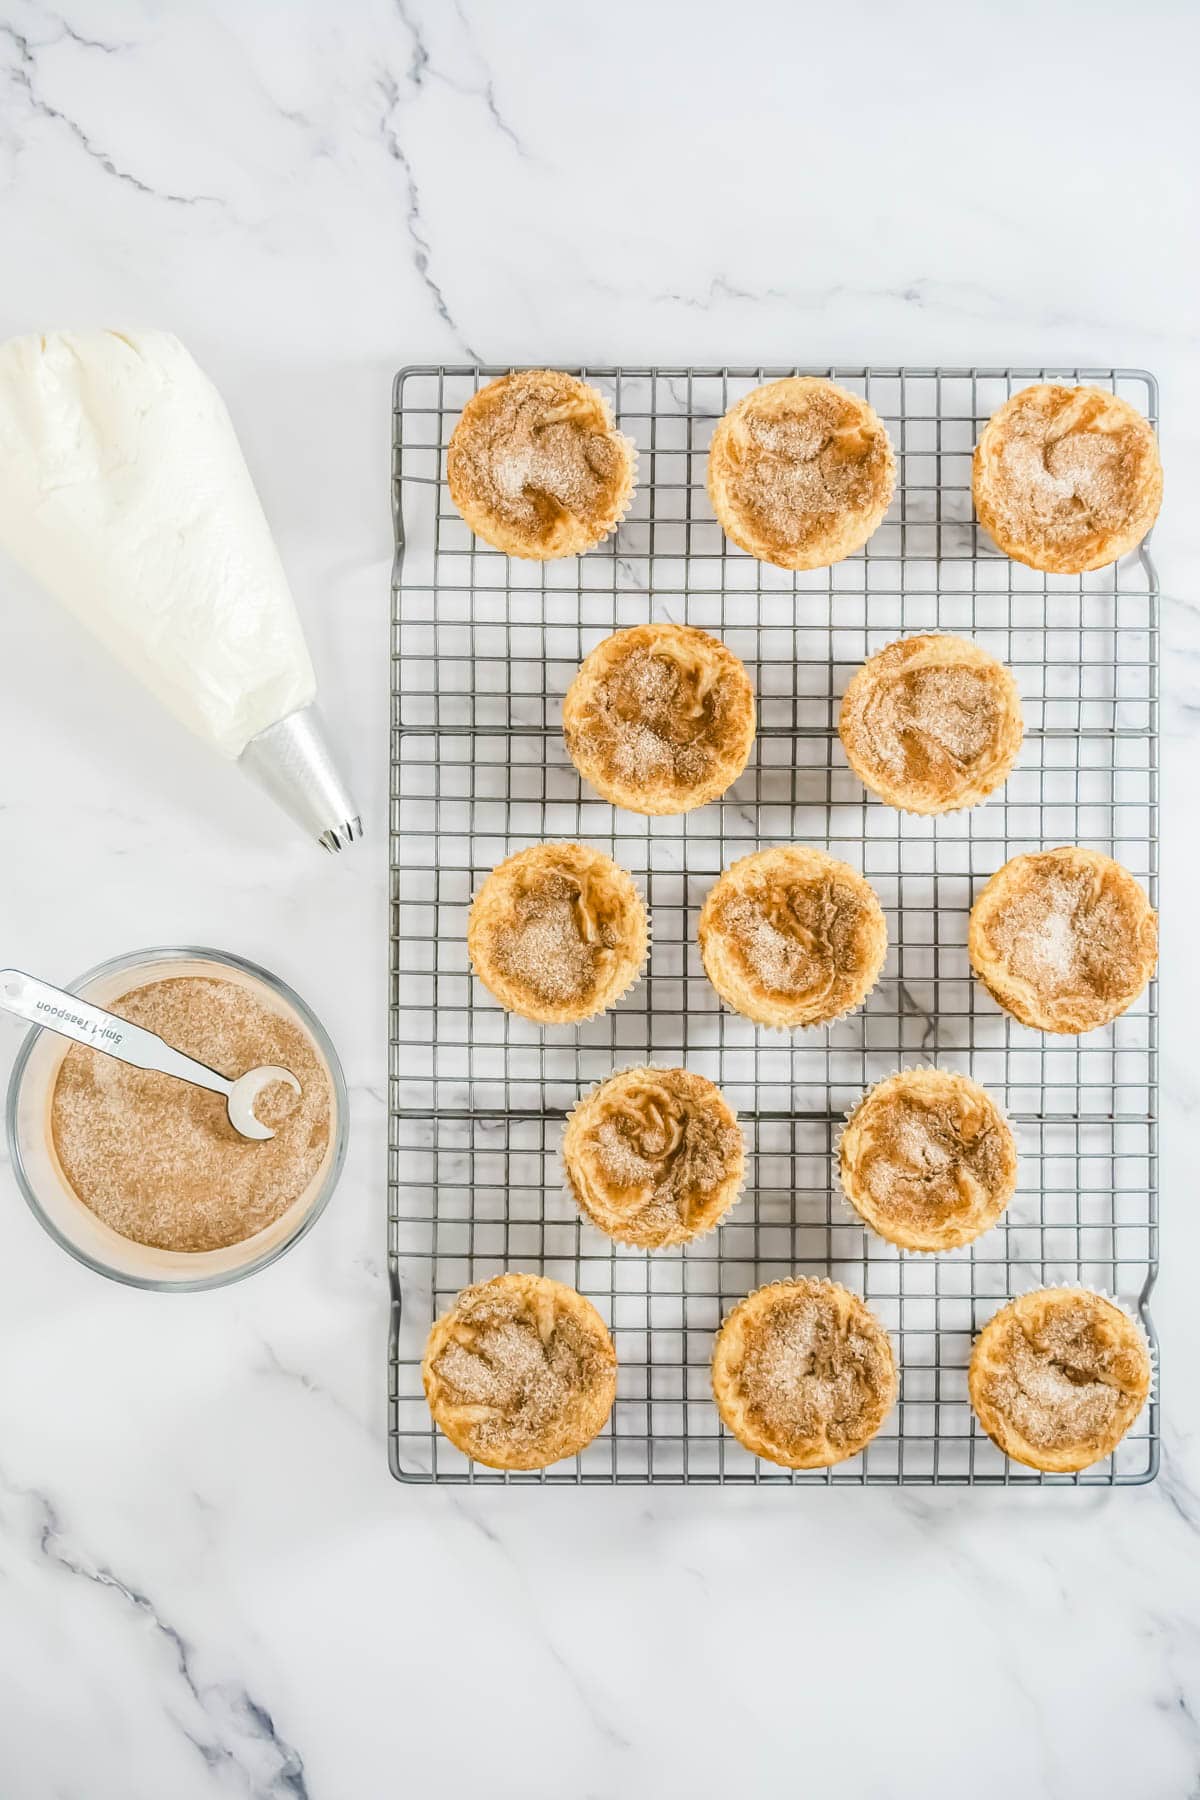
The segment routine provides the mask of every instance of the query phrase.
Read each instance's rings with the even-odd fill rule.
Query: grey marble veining
[[[920,1],[900,18],[863,0],[820,12],[765,0],[571,8],[545,0],[160,7],[149,0],[0,0],[0,334],[73,323],[160,324],[180,333],[226,393],[305,617],[329,718],[343,739],[371,836],[340,859],[321,859],[245,784],[183,736],[23,579],[0,576],[0,942],[6,959],[63,981],[107,954],[153,942],[212,941],[268,963],[305,993],[338,1041],[353,1091],[354,1135],[343,1185],[318,1229],[276,1267],[223,1295],[156,1297],[102,1284],[57,1251],[0,1173],[0,1788],[6,1800],[339,1799],[399,1791],[579,1796],[594,1800],[798,1789],[862,1800],[941,1796],[1195,1800],[1200,1791],[1200,1319],[1192,1144],[1200,1108],[1192,1030],[1200,984],[1187,930],[1200,724],[1200,451],[1193,255],[1197,19],[1173,3],[1012,6],[1003,21]],[[1164,1353],[1164,1472],[1153,1488],[1115,1495],[967,1493],[421,1493],[391,1484],[384,1455],[385,795],[390,376],[402,362],[466,356],[549,361],[1086,362],[1149,366],[1160,376],[1167,503],[1154,543],[1164,585],[1163,1269],[1155,1304]],[[53,719],[42,698],[52,678],[68,702]],[[19,1034],[0,1021],[4,1073]]]

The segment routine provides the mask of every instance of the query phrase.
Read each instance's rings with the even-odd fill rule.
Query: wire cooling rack
[[[584,369],[639,446],[639,492],[616,538],[583,558],[540,564],[509,560],[471,536],[445,491],[445,448],[466,398],[503,369],[417,367],[395,379],[389,1134],[389,1453],[393,1475],[414,1482],[1127,1485],[1152,1480],[1159,1460],[1157,1400],[1111,1459],[1076,1477],[1048,1477],[1006,1460],[977,1427],[966,1397],[971,1338],[1007,1297],[1043,1283],[1082,1282],[1112,1292],[1144,1319],[1157,1265],[1155,989],[1109,1028],[1075,1039],[1040,1035],[1011,1021],[971,977],[965,950],[968,910],[983,881],[1012,854],[1075,841],[1112,853],[1156,893],[1158,585],[1147,551],[1086,578],[1046,577],[1001,557],[973,522],[969,456],[984,421],[1016,388],[1042,378],[1092,383],[1126,396],[1156,423],[1158,390],[1149,374],[1121,369]],[[611,1424],[580,1456],[536,1475],[501,1475],[469,1462],[431,1427],[419,1366],[428,1326],[462,1287],[508,1268],[547,1273],[587,1294],[612,1328],[621,1370]],[[561,742],[560,701],[583,655],[615,628],[653,618],[716,631],[750,669],[761,721],[751,764],[723,800],[681,817],[649,819],[611,808],[580,783]],[[900,462],[896,502],[864,552],[826,570],[794,575],[753,560],[726,542],[704,493],[706,451],[715,419],[756,383],[787,373],[823,373],[868,398],[885,420]],[[884,1429],[858,1458],[829,1470],[795,1474],[751,1457],[719,1424],[708,1377],[713,1333],[732,1304],[756,1285],[795,1273],[830,1275],[863,1295],[899,1345],[902,1398]],[[723,866],[763,844],[814,842],[860,867],[882,897],[891,942],[884,976],[863,1011],[828,1029],[774,1034],[722,1010],[700,966],[695,931],[700,902]],[[720,1230],[691,1247],[648,1255],[615,1245],[583,1221],[563,1191],[558,1152],[565,1113],[583,1090],[616,1068],[644,1062],[684,1064],[718,1081],[742,1117],[750,1153],[747,1191]],[[1003,1222],[967,1248],[935,1257],[904,1256],[857,1224],[838,1196],[832,1153],[844,1113],[869,1085],[897,1067],[927,1063],[971,1073],[1006,1103],[1020,1147],[1020,1186]],[[490,868],[515,849],[550,837],[596,843],[633,872],[651,904],[654,948],[647,976],[613,1012],[579,1027],[541,1029],[500,1009],[471,977],[465,947],[468,902]],[[1014,669],[1028,727],[1019,767],[985,807],[936,819],[907,818],[869,797],[847,767],[835,731],[840,694],[861,660],[898,635],[932,629],[968,634]]]

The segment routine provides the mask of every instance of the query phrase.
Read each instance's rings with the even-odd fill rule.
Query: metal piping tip
[[[310,705],[295,711],[251,739],[238,762],[253,777],[309,836],[333,854],[363,836],[362,817],[340,774],[317,707]]]
[[[335,829],[331,828],[322,834],[318,841],[323,848],[332,853],[336,853],[349,844],[363,837],[363,825],[360,817],[356,816],[352,819],[344,822]]]

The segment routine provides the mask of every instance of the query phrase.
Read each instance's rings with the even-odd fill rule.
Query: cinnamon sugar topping
[[[877,753],[888,768],[921,778],[929,772],[930,764],[948,764],[957,770],[971,766],[992,744],[1001,713],[993,685],[976,670],[955,666],[916,670],[881,690],[871,709],[870,722]]]
[[[569,1183],[580,1205],[597,1226],[620,1241],[650,1248],[687,1240],[715,1224],[739,1191],[744,1167],[744,1144],[735,1120],[718,1089],[706,1079],[682,1069],[645,1069],[622,1070],[583,1099],[570,1119],[564,1144],[564,1160]]]
[[[971,641],[943,634],[924,634],[896,641],[870,657],[856,673],[845,692],[839,719],[839,734],[851,766],[867,786],[889,804],[922,814],[937,814],[980,803],[1007,777],[1019,749],[1023,730],[1018,692],[1010,672]]]
[[[824,1431],[834,1443],[858,1437],[866,1418],[876,1407],[879,1389],[890,1381],[890,1362],[883,1355],[875,1333],[863,1334],[854,1321],[846,1328],[832,1315],[819,1291],[807,1290],[777,1306],[750,1339],[742,1369],[742,1385],[748,1404],[770,1421],[774,1430],[807,1438]]]
[[[738,487],[739,500],[749,515],[765,532],[793,540],[818,521],[821,525],[872,498],[877,441],[847,410],[837,390],[822,385],[809,391],[803,409],[764,417],[752,409],[743,416],[742,472]]]
[[[596,390],[576,378],[553,370],[520,371],[489,384],[469,402],[451,440],[446,467],[452,497],[474,529],[502,549],[535,557],[575,553],[600,540],[618,521],[632,489],[633,461],[630,444],[615,430],[607,404]]]
[[[830,858],[831,867],[790,880],[785,876],[765,880],[718,897],[711,914],[711,928],[719,933],[765,993],[838,1009],[842,993],[862,972],[864,927],[871,913],[859,884],[847,882]]]
[[[1024,519],[1027,512],[1047,535],[1077,536],[1083,517],[1092,527],[1110,531],[1122,525],[1127,511],[1132,466],[1141,434],[1132,426],[1115,429],[1097,428],[1105,403],[1086,391],[1056,390],[1054,409],[1028,406],[1015,408],[1009,418],[1009,436],[1000,459],[1003,499]]]
[[[590,906],[582,884],[573,877],[551,869],[536,887],[527,888],[516,897],[511,923],[496,930],[493,949],[496,963],[504,973],[542,1000],[555,1003],[573,1003],[588,997],[598,985],[619,941],[614,921],[600,917]]]
[[[134,1068],[78,1044],[70,1048],[60,1068],[50,1102],[53,1144],[68,1183],[83,1203],[121,1236],[167,1251],[204,1252],[239,1243],[273,1223],[309,1187],[325,1160],[331,1135],[332,1097],[328,1078],[308,1035],[289,1019],[271,1010],[241,982],[187,975],[149,983],[110,1003],[110,1011],[164,1038],[185,1053],[232,1079],[261,1064],[289,1068],[301,1085],[300,1095],[281,1082],[265,1089],[255,1110],[276,1135],[266,1142],[248,1142],[231,1125],[223,1097],[154,1071]]]
[[[811,568],[837,561],[861,546],[883,518],[893,491],[894,459],[883,423],[864,400],[822,378],[790,377],[761,385],[729,409],[714,431],[708,466],[708,490],[719,519],[733,540],[756,555],[786,568]]]
[[[612,1406],[617,1362],[610,1337],[595,1309],[574,1291],[545,1278],[507,1273],[460,1293],[451,1312],[433,1327],[422,1372],[434,1415],[460,1449],[494,1467],[537,1468],[578,1450],[600,1429]]]
[[[837,1284],[823,1280],[800,1279],[773,1284],[747,1297],[729,1316],[719,1335],[714,1356],[714,1391],[725,1421],[746,1446],[789,1467],[826,1466],[856,1453],[877,1432],[893,1402],[896,1388],[894,1357],[886,1335],[862,1301]]]
[[[1088,1291],[1046,1289],[1010,1304],[991,1320],[978,1341],[972,1364],[972,1400],[985,1425],[1009,1452],[1029,1461],[1028,1450],[1064,1460],[1064,1466],[1081,1467],[1112,1449],[1139,1411],[1149,1389],[1150,1367],[1146,1346],[1130,1320],[1106,1298]]]
[[[1162,478],[1154,434],[1146,419],[1125,401],[1096,388],[1040,384],[1017,392],[987,423],[974,456],[974,492],[979,517],[1001,547],[1020,560],[1050,571],[1079,572],[1106,565],[1138,543],[1154,521],[1161,500]]]
[[[1014,976],[1046,991],[1083,990],[1105,1001],[1124,992],[1128,979],[1132,933],[1135,925],[1122,892],[1105,883],[1098,884],[1090,868],[1055,864],[1045,852],[1035,877],[1016,889],[991,919],[989,933],[992,945]]]
[[[544,844],[517,853],[493,870],[475,898],[468,923],[468,949],[477,974],[505,1005],[545,1024],[583,1017],[614,1003],[633,981],[645,955],[647,940],[646,910],[630,876],[603,853],[580,844]]]
[[[989,1189],[999,1182],[1005,1163],[998,1131],[986,1125],[970,1138],[961,1131],[959,1111],[953,1104],[931,1105],[904,1098],[894,1101],[890,1118],[875,1127],[875,1154],[870,1160],[867,1182],[876,1198],[890,1209],[918,1220],[959,1210],[969,1198],[963,1191],[968,1180]]]
[[[840,1145],[841,1178],[848,1198],[871,1227],[902,1247],[920,1250],[949,1249],[972,1240],[997,1219],[1015,1188],[1017,1162],[1012,1133],[999,1109],[984,1090],[965,1077],[945,1071],[920,1069],[900,1072],[872,1088],[850,1117]]]
[[[663,623],[627,628],[604,640],[585,660],[564,702],[564,733],[569,754],[587,780],[614,803],[646,811],[683,811],[723,792],[744,768],[754,736],[754,704],[749,680],[740,660],[718,640],[697,629]]]

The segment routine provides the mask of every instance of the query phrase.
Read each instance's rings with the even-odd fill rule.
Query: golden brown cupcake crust
[[[469,913],[467,944],[472,967],[489,992],[508,1009],[541,1024],[573,1023],[610,1008],[632,985],[648,956],[648,924],[645,906],[629,874],[598,849],[575,843],[546,843],[519,851],[496,867],[481,886]]]
[[[571,375],[551,370],[526,370],[501,377],[480,390],[465,406],[447,451],[447,479],[452,500],[472,530],[496,548],[516,557],[542,560],[583,553],[615,529],[630,503],[636,476],[636,458],[631,440],[617,432],[608,403],[595,388]]]
[[[867,788],[888,804],[915,814],[940,814],[977,805],[1006,780],[1021,746],[1023,727],[1018,690],[1009,669],[970,641],[949,635],[927,634],[895,641],[868,659],[851,680],[840,707],[839,734],[850,766]]]
[[[727,1005],[755,1022],[781,1028],[827,1024],[861,1004],[878,978],[886,956],[887,934],[883,912],[874,890],[855,869],[822,851],[804,846],[782,846],[758,852],[731,864],[707,895],[699,919],[699,949],[708,978]]]
[[[1119,864],[1098,852],[1071,845],[1013,858],[991,878],[971,908],[967,949],[973,969],[999,1004],[1026,1026],[1059,1034],[1077,1034],[1112,1022],[1138,998],[1152,976],[1157,959],[1157,917],[1138,881]]]
[[[1153,1365],[1143,1336],[1131,1319],[1108,1298],[1088,1290],[1048,1287],[1010,1302],[988,1322],[976,1341],[967,1375],[971,1403],[982,1427],[1004,1453],[1019,1462],[1048,1473],[1076,1473],[1112,1453],[1140,1413],[1150,1392]]]
[[[617,1361],[611,1337],[595,1307],[573,1289],[545,1277],[507,1272],[463,1291],[430,1333],[422,1366],[424,1389],[435,1422],[459,1451],[489,1467],[512,1470],[537,1470],[581,1451],[608,1421],[615,1398]]]
[[[1162,470],[1155,436],[1147,420],[1124,400],[1096,388],[1040,384],[1020,390],[988,420],[973,457],[973,492],[978,519],[1002,551],[1015,560],[1045,572],[1080,573],[1106,566],[1137,546],[1155,522],[1162,499]]]
[[[871,1089],[851,1114],[840,1141],[838,1169],[847,1199],[865,1223],[887,1240],[905,1249],[930,1252],[952,1249],[971,1241],[998,1221],[1016,1188],[1017,1154],[1012,1132],[1000,1108],[984,1089],[961,1074],[928,1068],[897,1072]]]
[[[687,812],[723,794],[745,767],[754,741],[755,711],[751,683],[742,663],[720,640],[696,628],[658,622],[620,630],[595,647],[582,664],[564,700],[564,733],[568,752],[583,778],[611,803],[645,815]]]
[[[719,522],[733,542],[759,559],[793,571],[826,567],[859,550],[883,520],[894,491],[895,460],[884,424],[866,401],[820,377],[788,377],[759,386],[731,407],[715,428],[708,460],[707,489]]]
[[[861,1299],[832,1281],[805,1278],[778,1282],[757,1290],[735,1306],[717,1334],[712,1365],[714,1397],[724,1423],[749,1451],[787,1468],[810,1469],[833,1465],[857,1454],[879,1430],[895,1402],[897,1390],[895,1358],[886,1332]]]
[[[716,1226],[741,1192],[745,1170],[745,1144],[735,1117],[717,1086],[703,1076],[681,1069],[638,1067],[618,1072],[586,1095],[571,1113],[564,1136],[563,1157],[569,1190],[590,1222],[618,1242],[649,1249],[688,1242]]]

